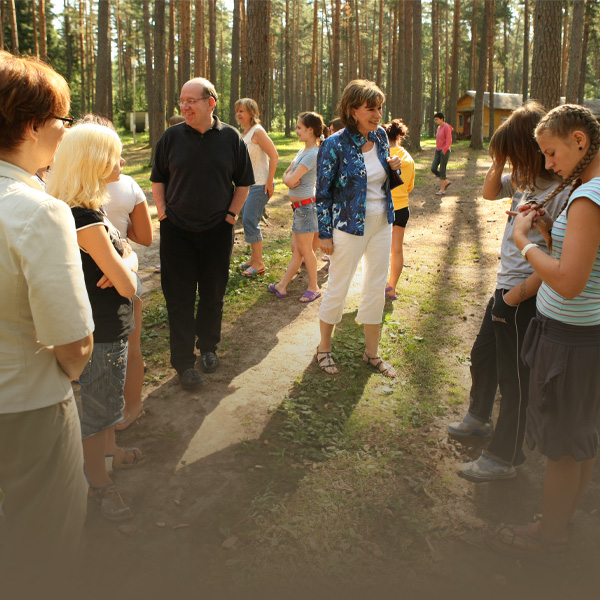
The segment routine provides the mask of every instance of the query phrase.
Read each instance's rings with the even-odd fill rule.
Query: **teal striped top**
[[[537,296],[537,308],[540,313],[550,318],[572,325],[589,326],[600,324],[600,249],[599,247],[589,280],[580,296],[568,300],[564,298],[545,283],[542,284]],[[565,210],[558,216],[552,228],[552,255],[560,261],[567,223],[567,212],[570,205],[575,199],[582,197],[588,198],[600,206],[600,177],[597,177],[582,185],[574,191]]]

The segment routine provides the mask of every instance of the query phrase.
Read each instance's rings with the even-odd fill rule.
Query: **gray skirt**
[[[529,325],[524,341],[522,353],[523,361],[531,369],[529,404],[527,412],[526,441],[531,450],[537,446],[542,454],[555,461],[565,456],[571,456],[577,461],[595,458],[599,440],[598,427],[600,423],[600,326],[578,326],[566,324],[538,314]]]

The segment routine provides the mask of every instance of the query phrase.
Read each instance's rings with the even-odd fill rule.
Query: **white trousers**
[[[328,283],[319,311],[319,318],[326,323],[333,325],[341,321],[349,288],[361,258],[363,262],[363,275],[360,302],[356,320],[364,324],[377,324],[381,323],[385,301],[385,289],[389,267],[392,233],[392,224],[387,223],[387,213],[383,213],[365,217],[364,236],[351,235],[334,228],[333,235],[333,252],[331,256]]]

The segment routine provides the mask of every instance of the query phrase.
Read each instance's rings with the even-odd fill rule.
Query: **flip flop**
[[[275,284],[269,284],[268,289],[269,292],[274,293],[276,297],[280,299],[287,298],[287,294],[282,294],[278,292],[275,286]]]
[[[309,303],[315,300],[321,296],[322,295],[320,291],[316,292],[313,292],[309,290],[306,290],[299,300],[302,303]]]
[[[385,297],[392,300],[396,300],[398,297],[398,296],[394,294],[394,290],[391,285],[385,288]]]
[[[246,261],[240,264],[240,268],[243,270],[246,269],[251,266],[251,263]]]
[[[435,195],[439,196],[443,196],[445,195],[445,191],[440,191],[442,190],[435,192]]]
[[[250,265],[247,269],[242,272],[242,275],[246,277],[253,277],[257,275],[261,275],[265,273],[265,269],[264,267],[260,270],[258,270],[251,266]]]
[[[449,185],[452,185],[452,182],[449,182],[447,186],[445,187],[444,192],[448,190],[447,189],[451,186]]]
[[[161,272],[161,265],[159,265],[154,268],[154,273],[160,274]]]

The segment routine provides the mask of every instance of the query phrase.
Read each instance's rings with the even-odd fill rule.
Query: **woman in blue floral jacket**
[[[393,367],[378,356],[380,326],[383,312],[394,215],[391,188],[399,184],[399,177],[393,178],[393,170],[400,170],[400,158],[390,158],[386,133],[380,124],[385,96],[375,83],[365,80],[353,80],[345,87],[338,112],[346,128],[324,140],[318,153],[316,201],[318,214],[320,246],[324,253],[331,256],[328,285],[319,311],[321,339],[315,356],[321,369],[330,375],[338,372],[331,351],[333,328],[341,320],[348,291],[359,262],[363,258],[363,275],[361,297],[357,319],[364,324],[366,348],[362,359],[387,377],[395,377],[397,373]]]

